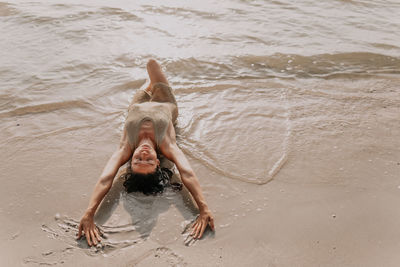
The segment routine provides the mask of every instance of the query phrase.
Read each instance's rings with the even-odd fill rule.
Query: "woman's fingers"
[[[201,238],[207,225],[207,223],[202,223],[201,229],[200,229],[199,233],[198,238]]]
[[[189,234],[195,238],[195,239],[200,238],[201,238],[208,224],[210,226],[211,230],[215,231],[214,221],[213,217],[210,216],[209,218],[203,219],[198,218],[195,223],[191,226],[192,230],[191,234]]]
[[[196,224],[193,229],[190,235],[194,237],[196,232],[197,232],[197,228],[199,227],[198,223],[196,221]]]
[[[89,246],[92,246],[92,241],[91,243],[90,235],[88,230],[86,230],[85,233],[86,239]]]
[[[209,224],[212,230],[214,231],[215,229],[214,225],[214,221],[213,217],[210,217]]]
[[[213,231],[214,231],[215,227],[214,226],[214,221],[213,217],[207,217],[209,218],[199,220],[199,218],[192,227],[192,229],[193,229],[191,234],[195,239],[200,238],[201,238],[208,224]]]
[[[90,233],[91,239],[94,245],[97,245],[97,241],[95,236],[93,228],[92,230],[91,228]]]
[[[203,224],[203,222],[200,222],[198,227],[197,227],[195,236],[194,237],[196,240],[198,238],[202,228]]]
[[[77,239],[80,239],[82,235],[82,224],[79,224],[78,234]]]
[[[196,239],[201,228],[201,223],[202,225],[201,220],[198,224],[198,225],[195,230],[194,237]]]
[[[192,236],[196,234],[194,233],[196,233],[198,228],[199,228],[200,224],[201,223],[197,220],[193,226],[192,229],[193,229],[190,235]]]
[[[96,227],[94,231],[94,232],[98,242],[101,242],[101,238],[99,232],[99,231]]]
[[[197,217],[195,222],[192,224],[191,229],[193,229],[198,225],[199,221],[199,217]]]
[[[199,229],[199,224],[197,221],[194,226],[191,234],[189,235],[194,235],[196,233],[197,229],[198,227]]]
[[[82,238],[80,237],[84,234],[86,238],[86,241],[89,246],[96,245],[101,241],[99,230],[93,221],[93,218],[87,218],[84,216],[81,220],[81,221],[78,228],[78,232],[77,239]]]

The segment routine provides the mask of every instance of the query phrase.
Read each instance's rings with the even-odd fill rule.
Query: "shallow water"
[[[230,228],[238,217],[263,211],[268,204],[264,190],[252,186],[265,184],[275,179],[288,183],[307,184],[361,185],[373,188],[391,188],[397,186],[397,176],[400,93],[399,89],[400,59],[400,3],[396,1],[231,1],[224,1],[106,1],[29,1],[0,2],[0,136],[2,171],[0,192],[2,197],[1,218],[4,236],[20,233],[22,228],[40,229],[42,224],[60,234],[63,230],[53,219],[55,213],[61,212],[66,220],[76,222],[85,208],[92,188],[106,160],[118,144],[128,104],[133,94],[147,83],[145,65],[148,58],[155,58],[161,63],[175,92],[180,112],[177,129],[179,144],[194,164],[207,197],[212,203],[221,228]],[[170,208],[156,201],[148,207],[142,203],[137,214],[129,210],[138,205],[120,200],[119,208],[102,223],[126,233],[121,227],[142,217],[139,213],[150,208],[156,210],[157,218]],[[186,225],[175,227],[172,235],[162,234],[166,227],[157,228],[157,220],[150,216],[147,222],[155,225],[142,231],[165,239],[160,244],[184,242],[181,232]],[[179,221],[191,222],[195,215],[176,197]],[[33,226],[14,224],[26,215]],[[114,234],[117,245],[104,253],[125,247]],[[61,240],[77,249],[71,235]],[[248,195],[254,195],[259,205],[249,205]],[[139,231],[131,231],[131,240],[141,239]],[[386,171],[384,179],[372,176]],[[351,162],[354,157],[365,161]],[[57,261],[66,257],[63,251]],[[18,197],[21,190],[26,199]]]

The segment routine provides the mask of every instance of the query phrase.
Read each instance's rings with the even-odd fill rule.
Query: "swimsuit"
[[[143,98],[150,98],[150,99],[143,99],[144,102],[139,101],[130,105],[125,124],[125,128],[127,132],[128,141],[133,151],[136,149],[139,143],[139,133],[143,122],[150,121],[153,123],[155,141],[158,149],[162,142],[170,122],[176,119],[177,114],[176,101],[171,88],[167,84],[161,83],[157,83],[153,85],[153,93],[151,98],[149,94],[144,94]]]

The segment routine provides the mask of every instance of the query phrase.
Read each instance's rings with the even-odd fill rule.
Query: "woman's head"
[[[139,145],[135,150],[132,156],[131,165],[131,171],[140,174],[147,174],[154,173],[159,165],[160,165],[160,162],[157,156],[157,154],[153,146],[150,145],[146,143]]]
[[[141,192],[145,194],[153,194],[162,192],[166,186],[171,185],[174,190],[182,190],[182,185],[179,183],[170,183],[173,172],[167,168],[161,168],[160,163],[159,156],[156,152],[152,143],[146,143],[144,142],[136,148],[133,154],[126,173],[121,176],[125,179],[123,186],[124,185],[128,193],[133,192]]]

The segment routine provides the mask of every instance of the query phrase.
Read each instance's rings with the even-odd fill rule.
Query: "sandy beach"
[[[49,1],[25,2],[0,2],[1,39],[0,44],[0,182],[0,266],[400,266],[400,227],[400,51],[398,34],[400,5],[394,0],[382,3],[341,1],[325,3],[236,1],[179,3],[175,1],[144,3],[90,1],[84,5],[76,1],[53,3]],[[216,229],[213,233],[208,229],[201,240],[192,240],[186,229],[198,214],[186,190],[177,192],[169,189],[160,195],[152,196],[125,192],[118,177],[96,215],[96,221],[106,236],[101,246],[89,248],[84,240],[76,241],[77,225],[87,206],[91,192],[106,162],[118,145],[129,103],[134,93],[147,85],[145,65],[148,58],[156,58],[161,64],[174,90],[180,113],[177,126],[177,140],[199,178],[206,199],[215,217]]]

